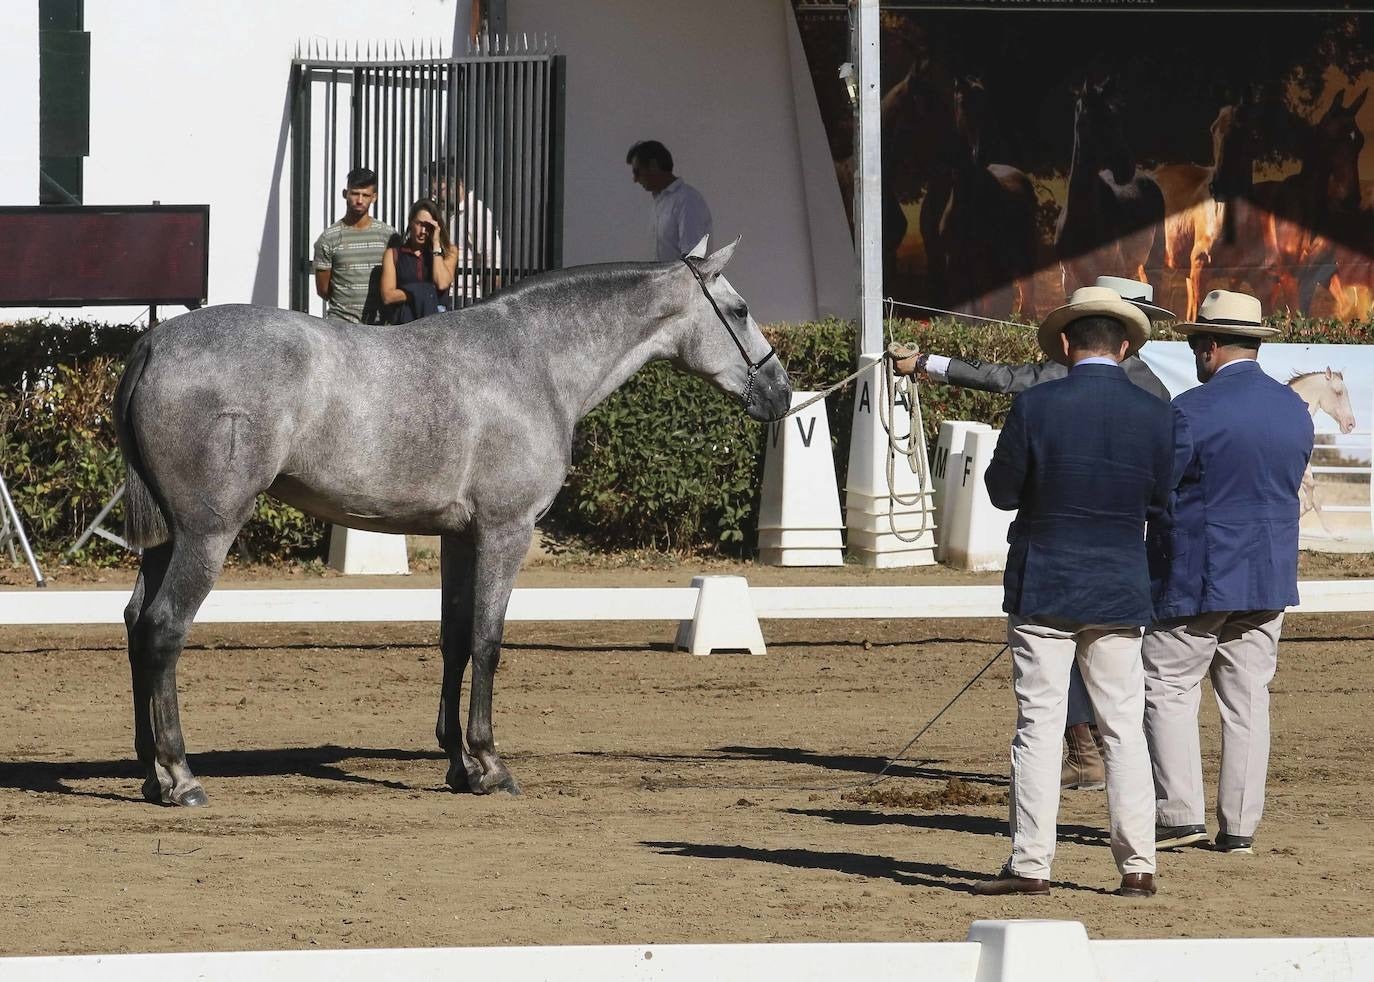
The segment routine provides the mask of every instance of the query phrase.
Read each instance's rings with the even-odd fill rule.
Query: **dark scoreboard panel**
[[[209,205],[148,205],[144,206],[70,206],[0,207],[0,306],[76,306],[106,304],[158,304],[203,305],[207,297]]]

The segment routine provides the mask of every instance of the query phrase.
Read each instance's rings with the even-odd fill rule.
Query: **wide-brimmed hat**
[[[1196,321],[1176,323],[1173,328],[1182,334],[1204,333],[1220,335],[1234,335],[1257,338],[1267,338],[1279,333],[1279,329],[1263,325],[1261,304],[1258,298],[1246,294],[1221,290],[1215,290],[1206,295],[1199,306]]]
[[[1151,329],[1148,317],[1139,307],[1125,300],[1113,288],[1101,286],[1084,286],[1074,291],[1068,303],[1050,312],[1041,323],[1038,332],[1038,342],[1043,352],[1052,360],[1064,365],[1070,364],[1059,338],[1065,327],[1073,321],[1087,316],[1103,316],[1118,320],[1125,329],[1128,342],[1127,356],[1136,353],[1149,338]]]
[[[1136,306],[1144,312],[1151,322],[1176,319],[1177,315],[1173,312],[1154,303],[1153,288],[1150,284],[1129,278],[1103,275],[1097,277],[1094,285],[1111,289],[1118,293],[1121,297]]]

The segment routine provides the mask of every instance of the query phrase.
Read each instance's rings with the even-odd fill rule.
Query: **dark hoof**
[[[160,782],[154,777],[147,777],[141,786],[142,797],[149,803],[163,805],[171,804],[170,799],[164,791]]]
[[[459,760],[451,761],[446,776],[446,784],[455,792],[486,793],[481,789],[482,775],[480,768],[475,761],[465,755]]]

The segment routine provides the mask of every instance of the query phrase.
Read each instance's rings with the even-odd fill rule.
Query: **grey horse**
[[[791,383],[746,305],[721,274],[737,242],[706,257],[663,263],[618,263],[573,268],[535,276],[479,305],[396,327],[366,327],[275,309],[232,304],[186,313],[146,333],[133,347],[115,396],[115,420],[127,470],[126,535],[145,550],[126,614],[134,707],[135,751],[145,771],[143,796],[156,804],[204,805],[208,797],[187,764],[177,701],[176,665],[194,616],[217,579],[228,550],[262,492],[328,521],[365,530],[441,536],[443,681],[435,736],[450,758],[446,781],[454,790],[519,792],[494,743],[491,711],[493,686],[511,588],[542,512],[550,505],[567,475],[576,422],[649,361],[665,358],[739,398],[750,417],[764,422],[781,416],[790,408]],[[460,727],[458,702],[468,660],[474,666],[466,740]]]

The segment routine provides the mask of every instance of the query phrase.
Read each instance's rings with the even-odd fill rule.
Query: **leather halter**
[[[746,409],[752,405],[754,383],[762,367],[777,354],[775,350],[770,344],[768,352],[758,360],[752,360],[745,348],[714,299],[700,271],[687,254],[680,257],[698,283],[703,293],[742,357],[749,367],[746,385],[742,398]]]

